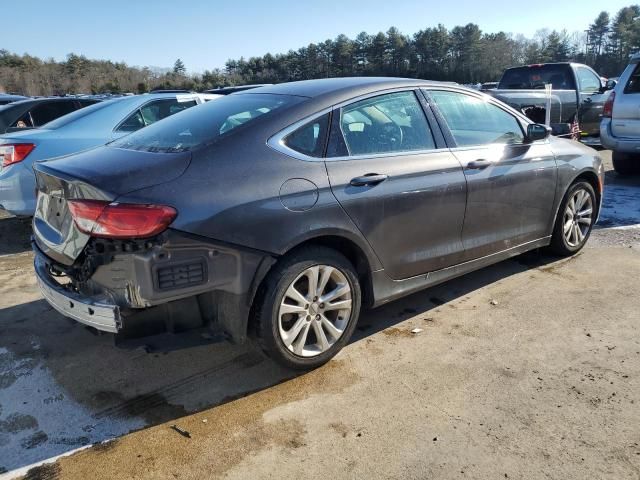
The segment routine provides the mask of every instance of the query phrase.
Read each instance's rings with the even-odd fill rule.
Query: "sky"
[[[62,60],[71,52],[91,58],[125,62],[130,65],[162,67],[172,67],[177,58],[182,59],[189,73],[199,73],[206,69],[223,68],[227,59],[283,52],[328,39],[343,33],[353,39],[361,31],[376,33],[395,25],[402,33],[411,35],[419,30],[442,23],[448,28],[473,22],[478,24],[484,33],[502,31],[532,37],[536,31],[543,28],[572,31],[584,31],[601,10],[607,10],[612,17],[620,8],[636,3],[632,0],[563,0],[555,2],[542,0],[356,0],[242,0],[208,1],[202,0],[174,1],[111,0],[107,2],[86,0],[0,0],[0,10],[14,20],[3,22],[0,47],[15,53]]]

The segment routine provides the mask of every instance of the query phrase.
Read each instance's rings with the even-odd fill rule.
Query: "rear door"
[[[441,134],[431,126],[436,123],[427,106],[413,89],[371,96],[352,102],[333,111],[326,165],[332,190],[337,199],[368,241],[392,279],[402,279],[440,269],[460,262],[463,252],[461,237],[466,197],[466,184],[460,163],[445,146]]]
[[[502,106],[486,97],[470,93],[443,89],[439,90],[429,90],[427,94],[437,109],[442,126],[450,135],[452,151],[462,165],[467,184],[467,202],[462,237],[466,261],[479,258],[548,236],[552,219],[557,177],[555,158],[547,140],[525,144],[523,124],[516,116]]]
[[[640,138],[640,62],[627,67],[631,72],[627,79],[626,71],[622,76],[621,81],[626,82],[622,88],[616,88],[616,97],[614,102],[611,129],[614,136],[621,138]]]

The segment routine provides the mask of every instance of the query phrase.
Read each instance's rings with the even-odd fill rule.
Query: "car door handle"
[[[584,103],[592,103],[592,99],[590,98],[585,98],[584,101]]]
[[[487,160],[483,159],[479,159],[477,160],[471,161],[467,164],[467,168],[470,169],[483,169],[489,167],[491,164],[491,162]]]
[[[351,179],[350,184],[352,186],[369,186],[376,185],[382,182],[389,177],[385,174],[368,173],[362,176]]]

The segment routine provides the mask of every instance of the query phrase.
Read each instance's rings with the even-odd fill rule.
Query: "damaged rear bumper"
[[[40,255],[35,255],[34,266],[38,285],[43,296],[53,308],[60,313],[77,321],[105,332],[116,333],[122,327],[120,308],[116,305],[88,298],[70,291],[53,279],[50,274],[44,260]]]
[[[62,265],[42,251],[36,238],[33,246],[36,255],[35,266],[39,286],[45,299],[60,313],[99,330],[118,334],[119,338],[136,338],[163,333],[174,333],[205,327],[215,331],[224,331],[234,342],[241,343],[246,339],[250,309],[256,290],[275,259],[268,253],[231,246],[181,232],[169,230],[159,238],[141,242],[91,241],[72,266]],[[66,286],[56,280],[59,275],[68,279],[73,285]]]

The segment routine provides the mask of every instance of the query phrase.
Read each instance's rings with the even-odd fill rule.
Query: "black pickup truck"
[[[530,65],[510,68],[505,71],[496,90],[491,90],[486,92],[524,113],[535,122],[544,123],[546,114],[546,99],[545,84],[552,84],[550,122],[554,135],[568,135],[579,130],[580,139],[585,143],[599,145],[599,128],[604,104],[610,93],[610,85],[603,81],[595,71],[586,65],[565,62]]]

